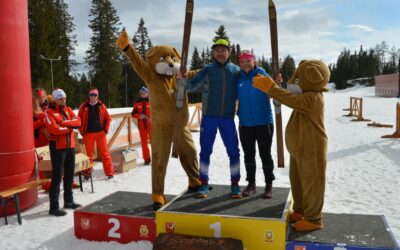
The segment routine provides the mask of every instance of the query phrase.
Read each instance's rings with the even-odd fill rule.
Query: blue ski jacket
[[[204,67],[187,83],[186,90],[189,92],[202,92],[202,110],[203,116],[211,116],[229,118],[234,118],[237,98],[237,91],[236,82],[240,69],[237,65],[229,62],[222,64],[215,60],[214,62]]]
[[[265,70],[259,67],[255,67],[248,75],[242,70],[240,71],[240,75],[237,81],[237,88],[239,104],[238,114],[239,118],[239,125],[244,126],[253,126],[264,125],[273,123],[272,111],[269,96],[265,93],[257,89],[252,86],[252,80],[255,75],[260,74],[267,76],[270,76]]]

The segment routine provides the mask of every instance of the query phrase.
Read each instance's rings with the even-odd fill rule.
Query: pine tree
[[[375,48],[375,52],[378,58],[379,62],[379,72],[382,72],[386,61],[385,58],[385,56],[388,50],[388,46],[385,41],[382,41],[381,44],[377,44]]]
[[[242,51],[241,50],[240,44],[237,44],[236,47],[236,52],[238,57],[239,57]]]
[[[149,37],[147,29],[144,25],[145,23],[143,17],[139,20],[138,29],[134,35],[132,39],[133,44],[135,48],[142,57],[144,59],[146,59],[145,55],[148,50],[152,47],[152,43]]]
[[[49,61],[41,59],[41,56],[54,59],[61,57],[59,61],[53,61],[53,67],[54,87],[64,88],[69,98],[69,104],[75,104],[74,99],[74,93],[68,84],[73,80],[70,74],[76,62],[70,58],[75,54],[74,46],[76,45],[75,35],[71,34],[74,30],[73,18],[68,14],[68,5],[62,0],[29,0],[28,5],[29,31],[30,41],[30,52],[31,68],[32,88],[40,87],[46,88],[47,92],[51,93],[51,69]]]
[[[208,46],[207,45],[206,52],[206,59],[205,57],[206,61],[205,59],[204,64],[208,64],[212,62],[213,61],[213,57],[212,52]]]
[[[382,72],[385,74],[392,74],[397,72],[397,60],[398,56],[397,51],[395,47],[392,47],[390,51],[389,52],[389,60],[386,64],[386,72]]]
[[[75,107],[79,107],[79,105],[85,101],[88,97],[88,93],[91,88],[91,85],[85,73],[82,73],[82,75],[77,74],[79,75],[77,77],[73,77],[73,79],[71,82],[71,87],[74,92],[74,100],[76,104]]]
[[[215,33],[215,37],[213,38],[213,42],[215,42],[219,39],[224,39],[228,41],[230,45],[230,40],[225,29],[224,25],[220,25],[218,29]]]
[[[268,61],[268,59],[267,61],[264,55],[260,58],[262,59],[259,59],[259,63],[258,65],[262,68],[269,74],[271,75],[272,69],[271,71],[271,66]]]
[[[198,52],[197,47],[195,47],[192,56],[190,70],[195,70],[203,68],[205,64],[204,61],[204,60],[205,55],[204,48],[201,57],[200,54]],[[197,103],[201,102],[201,93],[195,92],[191,93],[188,93],[188,99],[189,103]]]
[[[54,22],[50,22],[47,20],[51,19],[51,12],[53,8],[52,1],[50,0],[29,0],[28,3],[29,40],[30,46],[30,56],[31,74],[32,88],[41,87],[51,93],[51,85],[50,66],[48,62],[40,59],[40,55],[45,55],[49,57],[55,56],[54,53],[50,54],[51,47],[49,31],[54,29]]]
[[[192,56],[191,64],[190,69],[191,70],[201,69],[204,65],[200,56],[198,52],[197,47],[195,47]]]
[[[361,44],[358,54],[358,69],[357,78],[362,78],[367,76],[366,67],[367,69],[367,51],[363,50],[363,46]]]
[[[89,16],[91,17],[89,26],[93,31],[93,35],[90,40],[90,47],[87,51],[87,55],[86,60],[91,68],[90,73],[90,78],[93,86],[97,87],[99,90],[103,100],[108,107],[118,107],[120,104],[120,88],[122,81],[122,63],[121,54],[115,43],[119,34],[119,18],[117,15],[116,11],[109,0],[92,0],[92,5]]]
[[[356,79],[358,76],[357,71],[358,73],[358,56],[356,50],[353,55],[350,55],[350,67],[349,71],[350,71],[349,79]]]
[[[205,48],[203,48],[200,58],[203,66],[207,64],[208,64],[208,63],[205,50],[203,49]]]
[[[63,88],[69,97],[69,105],[76,107],[80,104],[75,100],[74,96],[76,92],[76,86],[72,85],[78,83],[70,75],[73,68],[76,64],[76,60],[72,60],[72,56],[76,54],[74,48],[77,44],[76,35],[72,34],[74,30],[73,17],[70,16],[68,12],[68,5],[62,0],[54,0],[55,14],[55,22],[57,29],[58,34],[56,34],[54,41],[58,47],[58,54],[61,56],[61,60],[53,65],[54,75],[59,82],[59,86]]]
[[[335,82],[336,70],[336,65],[334,63],[330,63],[328,67],[331,73],[330,76],[329,82]]]
[[[280,72],[281,71],[282,78],[284,83],[285,83],[290,79],[293,74],[295,70],[295,63],[293,58],[289,55],[284,59]]]
[[[236,64],[240,63],[239,62],[238,58],[240,54],[237,53],[235,44],[233,44],[230,46],[230,50],[231,52],[229,58],[232,63]]]

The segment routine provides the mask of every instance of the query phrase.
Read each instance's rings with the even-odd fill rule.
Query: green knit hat
[[[224,46],[229,49],[229,42],[225,39],[218,39],[218,41],[217,39],[213,45],[212,46],[213,51],[216,48],[214,47],[220,46]]]

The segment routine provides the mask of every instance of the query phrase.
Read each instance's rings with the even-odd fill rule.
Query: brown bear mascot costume
[[[127,33],[123,32],[116,42],[117,46],[123,50],[130,61],[134,69],[145,83],[149,89],[149,97],[151,104],[151,109],[152,127],[151,131],[152,137],[152,192],[153,208],[156,210],[166,203],[167,201],[164,195],[164,183],[176,122],[176,94],[177,88],[175,76],[179,68],[180,56],[176,49],[165,45],[152,47],[146,54],[146,58],[147,62],[143,59],[131,44]],[[189,188],[196,189],[200,184],[197,154],[189,128],[187,126],[189,116],[187,102],[187,97],[184,103],[182,114],[180,137],[180,144],[178,145],[179,159],[189,179]]]
[[[293,206],[294,212],[290,214],[290,219],[295,230],[300,231],[310,231],[322,228],[322,210],[324,201],[325,183],[325,177],[327,154],[327,146],[328,140],[325,132],[324,123],[324,101],[323,92],[328,90],[325,87],[329,80],[330,76],[330,72],[327,66],[319,60],[307,60],[301,62],[291,78],[288,82],[288,91],[277,86],[270,77],[256,76],[253,81],[253,86],[267,93],[275,99],[293,109],[291,116],[286,128],[285,139],[288,151],[290,154],[290,174],[291,188],[294,201]]]

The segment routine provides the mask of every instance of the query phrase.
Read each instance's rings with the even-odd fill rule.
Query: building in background
[[[397,97],[399,92],[399,88],[400,82],[399,77],[399,73],[394,73],[396,74],[381,75],[375,76],[375,96],[388,97]]]

